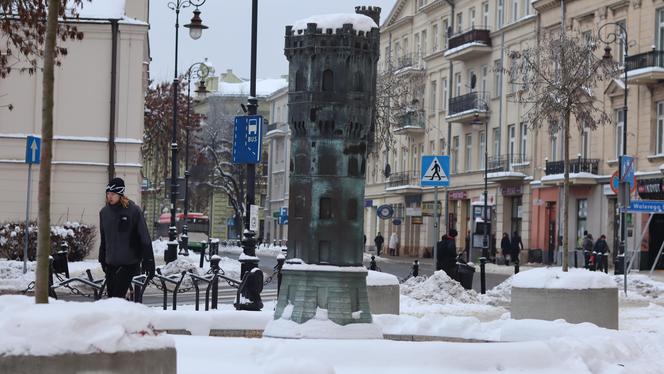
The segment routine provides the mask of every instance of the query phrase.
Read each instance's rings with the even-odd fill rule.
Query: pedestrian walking
[[[107,293],[109,297],[125,298],[133,277],[141,273],[141,268],[149,277],[153,276],[155,271],[155,265],[152,245],[145,220],[141,210],[136,204],[125,196],[125,182],[120,178],[113,178],[106,187],[106,204],[99,212],[100,224],[100,246],[98,259],[106,276],[106,283]]]
[[[610,252],[608,245],[606,241],[606,235],[602,234],[595,244],[593,250],[595,253],[595,264],[596,264],[595,268],[608,274],[608,255]]]
[[[375,243],[377,256],[381,256],[380,255],[384,241],[384,239],[380,232],[378,232],[376,238],[375,236],[374,243]]]
[[[505,261],[505,265],[509,267],[509,261],[511,254],[511,244],[509,236],[507,233],[503,233],[503,235],[501,241],[501,251]]]
[[[399,240],[398,236],[395,231],[390,235],[390,239],[388,245],[390,256],[396,256],[397,254],[397,249],[399,244]]]
[[[587,230],[585,231],[584,232],[584,237],[582,242],[582,246],[584,259],[584,266],[586,269],[590,269],[590,260],[591,254],[593,250],[593,237]]]
[[[522,240],[517,231],[516,230],[513,234],[510,247],[511,247],[511,259],[513,263],[518,264],[519,262],[519,258],[520,252],[524,249],[523,246]]]
[[[456,264],[457,260],[457,255],[455,239],[457,235],[457,231],[454,229],[450,229],[449,234],[441,236],[441,241],[438,242],[436,246],[436,270],[444,270],[450,278],[455,279],[457,266]]]

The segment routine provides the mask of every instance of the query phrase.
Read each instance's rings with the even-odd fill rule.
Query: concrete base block
[[[515,319],[533,319],[550,320],[563,319],[570,323],[590,322],[598,326],[617,330],[619,326],[618,311],[618,288],[577,289],[529,288],[513,287],[511,293],[511,316]]]
[[[66,354],[51,356],[0,356],[0,373],[25,374],[60,374],[64,373],[73,374],[88,374],[92,373],[115,374],[175,374],[177,370],[175,348],[165,348],[164,349],[129,352],[81,354]]]
[[[369,303],[372,314],[393,314],[398,315],[400,312],[399,296],[400,298],[399,285],[368,285],[367,288]]]

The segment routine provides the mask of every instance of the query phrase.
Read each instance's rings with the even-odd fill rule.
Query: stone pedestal
[[[400,298],[399,285],[367,285],[368,298],[372,314],[393,314],[398,315],[400,311],[399,296]]]
[[[290,317],[291,321],[302,324],[315,316],[318,308],[327,310],[328,319],[340,325],[345,325],[351,323],[372,323],[371,312],[368,299],[366,281],[367,271],[362,267],[342,267],[323,265],[287,265],[282,269],[282,280],[279,297],[275,313],[275,319],[281,318],[285,308],[290,304],[293,309]]]
[[[540,288],[530,288],[512,287],[511,296],[511,315],[513,319],[533,319],[550,320],[563,319],[570,323],[590,322],[598,326],[617,330],[619,326],[618,311],[618,287],[611,288],[574,289]]]

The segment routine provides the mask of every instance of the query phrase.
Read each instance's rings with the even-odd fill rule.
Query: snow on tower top
[[[372,28],[378,28],[378,25],[369,17],[361,14],[345,13],[340,13],[336,14],[316,15],[296,21],[293,25],[293,29],[296,33],[300,30],[307,30],[307,23],[315,23],[319,29],[332,29],[343,28],[343,24],[352,24],[354,29],[358,31],[370,32]]]

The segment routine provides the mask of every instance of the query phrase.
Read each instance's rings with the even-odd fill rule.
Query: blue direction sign
[[[631,200],[628,208],[624,209],[625,212],[634,213],[664,213],[664,201],[657,201],[635,200]]]
[[[41,142],[41,138],[31,135],[27,137],[25,155],[25,163],[30,164],[40,164]]]
[[[424,187],[425,186],[442,187],[449,186],[449,156],[422,155],[422,159],[421,176],[420,185]]]
[[[263,118],[259,115],[252,115],[250,116],[239,116],[235,117],[234,137],[233,146],[233,162],[240,164],[255,164],[260,162],[261,155],[262,137]]]
[[[288,223],[288,208],[286,207],[281,207],[279,213],[278,220],[278,224],[283,225],[289,224]]]

